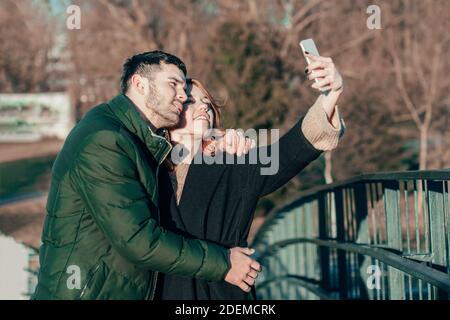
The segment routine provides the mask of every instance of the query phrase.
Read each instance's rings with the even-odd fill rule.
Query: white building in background
[[[11,237],[0,234],[0,300],[22,300],[29,299],[31,294],[33,293],[37,282],[37,277],[35,273],[37,271],[38,255],[34,250],[22,244],[17,242]]]
[[[75,123],[71,106],[70,97],[68,93],[36,93],[34,94],[0,94],[0,143],[5,142],[30,142],[37,141],[43,138],[55,138],[63,140],[67,135]]]

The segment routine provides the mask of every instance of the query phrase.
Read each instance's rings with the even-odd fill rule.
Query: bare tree
[[[0,91],[5,92],[32,92],[45,91],[51,89],[49,80],[52,76],[48,68],[51,62],[49,54],[55,43],[55,34],[54,29],[55,23],[49,14],[48,8],[41,4],[33,4],[32,2],[24,0],[15,1],[9,0],[0,1]]]
[[[226,0],[211,1],[153,0],[102,0],[94,2],[81,2],[83,17],[82,30],[69,31],[70,44],[74,65],[72,82],[84,110],[117,93],[121,66],[125,58],[137,52],[158,49],[166,50],[179,56],[187,63],[189,75],[198,78],[222,101],[226,101],[224,112],[225,126],[244,128],[279,128],[283,133],[313,102],[317,93],[310,89],[304,73],[305,62],[297,45],[301,39],[314,38],[322,55],[332,57],[345,79],[345,90],[340,102],[340,109],[349,128],[338,149],[314,164],[278,192],[261,202],[261,213],[271,209],[274,202],[279,202],[303,188],[369,171],[401,170],[414,168],[427,151],[439,152],[444,160],[449,133],[445,109],[448,105],[448,78],[448,68],[448,36],[442,31],[449,28],[445,17],[445,1],[419,1],[397,0],[381,4],[382,30],[369,30],[366,25],[367,15],[366,10],[372,1],[270,0],[250,1]],[[420,157],[416,155],[413,143],[418,137],[417,128],[425,128],[432,145],[422,144]],[[433,166],[439,167],[448,161],[433,161]],[[426,54],[421,54],[419,44],[423,47]]]
[[[396,122],[412,121],[418,131],[420,144],[419,159],[419,170],[427,169],[430,132],[433,128],[433,122],[442,116],[444,103],[448,98],[448,93],[450,89],[450,79],[448,75],[450,71],[449,55],[450,37],[448,33],[449,25],[447,13],[448,3],[444,1],[402,1],[386,4],[381,11],[388,19],[388,28],[385,33],[385,47],[390,64],[389,68],[386,70],[387,76],[392,76],[392,81],[386,81],[387,84],[395,84],[386,88],[388,93],[385,97],[389,102],[390,110]]]

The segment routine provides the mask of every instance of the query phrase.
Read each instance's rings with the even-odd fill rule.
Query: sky
[[[71,1],[67,0],[48,0],[49,3],[51,8],[52,14],[56,16],[63,16],[65,13],[66,9],[71,3]],[[44,0],[35,0],[35,2],[41,2]]]

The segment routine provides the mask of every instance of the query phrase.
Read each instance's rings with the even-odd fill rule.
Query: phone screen
[[[308,52],[318,56],[320,55],[316,46],[313,40],[311,39],[304,39],[306,40],[302,40],[299,44],[302,50],[302,52],[308,64],[310,63],[309,58],[308,59],[305,55],[305,52]]]

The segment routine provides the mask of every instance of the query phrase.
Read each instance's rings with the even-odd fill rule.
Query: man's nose
[[[187,95],[184,90],[182,90],[178,92],[177,97],[178,100],[183,103],[186,102],[187,98]]]

